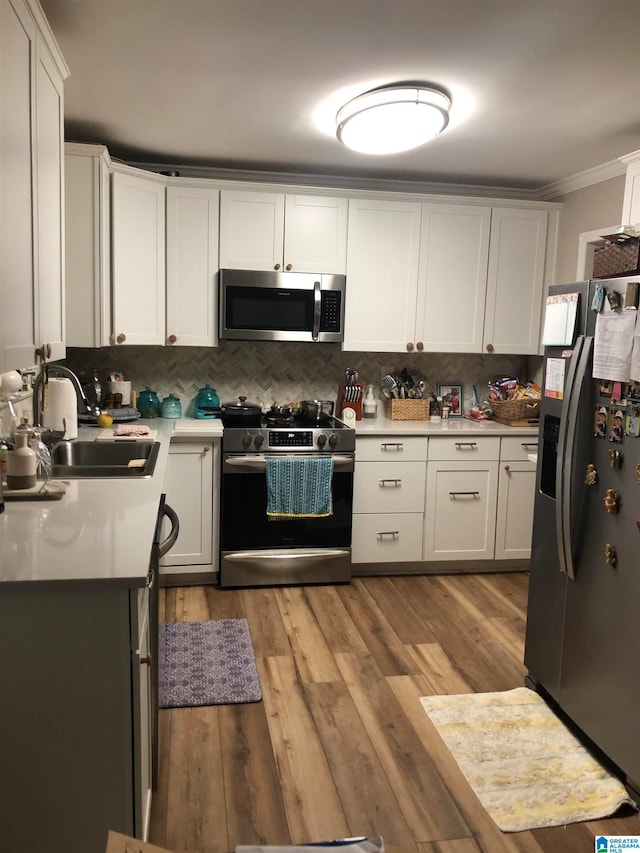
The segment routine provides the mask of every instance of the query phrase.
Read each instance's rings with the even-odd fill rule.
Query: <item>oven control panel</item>
[[[290,431],[286,430],[274,430],[269,432],[269,447],[313,447],[313,431],[309,430],[300,430]]]

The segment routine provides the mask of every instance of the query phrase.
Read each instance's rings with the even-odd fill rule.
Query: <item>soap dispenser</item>
[[[375,418],[377,413],[377,401],[374,397],[373,392],[373,387],[370,383],[367,388],[367,392],[363,404],[363,417],[368,418]]]

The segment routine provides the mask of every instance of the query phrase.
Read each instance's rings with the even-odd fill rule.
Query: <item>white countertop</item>
[[[356,438],[361,435],[385,435],[392,434],[437,436],[452,435],[466,436],[483,434],[497,436],[520,435],[538,435],[538,424],[522,427],[512,427],[488,420],[473,420],[465,418],[454,418],[450,417],[446,419],[432,418],[428,420],[392,420],[385,417],[383,413],[379,413],[376,418],[369,419],[364,417],[359,421],[355,421]]]
[[[223,424],[218,420],[179,419],[175,420],[161,419],[135,421],[157,430],[161,446],[153,477],[147,478],[123,479],[87,479],[66,481],[66,494],[58,501],[6,501],[4,513],[0,514],[0,582],[65,581],[106,581],[138,586],[145,582],[171,439],[221,438]],[[99,431],[92,427],[80,427],[78,439],[93,440]]]

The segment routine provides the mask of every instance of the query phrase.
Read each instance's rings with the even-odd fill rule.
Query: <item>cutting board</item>
[[[27,489],[9,489],[5,487],[3,492],[5,501],[12,501],[57,500],[62,498],[66,492],[66,485],[60,481],[48,481],[43,485],[43,481],[38,481],[35,486]]]
[[[511,420],[498,417],[494,415],[491,420],[501,424],[516,427],[527,427],[539,425],[539,418]]]
[[[134,441],[154,441],[157,439],[158,431],[157,429],[151,429],[148,435],[117,436],[113,428],[108,428],[100,431],[96,436],[96,440]]]

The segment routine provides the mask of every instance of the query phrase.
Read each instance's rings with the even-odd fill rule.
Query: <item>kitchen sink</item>
[[[51,451],[53,479],[116,478],[147,478],[153,475],[160,447],[160,442],[140,441],[92,441],[73,440],[59,442]]]

